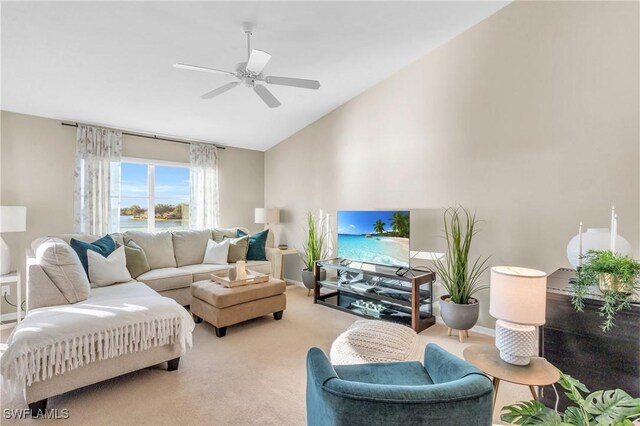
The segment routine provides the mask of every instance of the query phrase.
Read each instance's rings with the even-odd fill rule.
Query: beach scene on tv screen
[[[338,211],[338,257],[356,261],[395,266],[409,266],[410,242],[410,220],[409,211]]]

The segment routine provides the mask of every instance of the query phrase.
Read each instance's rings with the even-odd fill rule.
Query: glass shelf
[[[432,314],[432,285],[436,275],[432,272],[392,268],[384,266],[349,262],[339,259],[332,259],[316,263],[316,276],[319,276],[318,269],[327,270],[326,279],[315,281],[314,302],[367,318],[378,319],[404,324],[419,332],[436,322]]]

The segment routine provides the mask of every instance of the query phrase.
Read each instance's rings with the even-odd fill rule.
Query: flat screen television
[[[350,211],[342,210],[337,212],[338,237],[337,241],[338,257],[350,260],[376,264],[400,267],[408,267],[410,259],[410,211]]]

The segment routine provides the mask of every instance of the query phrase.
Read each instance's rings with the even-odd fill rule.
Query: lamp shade
[[[518,267],[500,266],[491,268],[490,299],[490,314],[497,319],[518,324],[531,325],[541,325],[545,323],[546,309],[546,273],[541,271]]]
[[[26,207],[22,206],[0,206],[0,232],[22,232],[26,231]]]
[[[280,209],[274,208],[255,208],[255,216],[254,214],[255,223],[264,224],[276,224],[280,222]]]

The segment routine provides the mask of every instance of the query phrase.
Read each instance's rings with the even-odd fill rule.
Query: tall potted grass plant
[[[459,330],[459,337],[462,342],[462,334],[474,326],[478,319],[479,313],[479,304],[477,299],[473,297],[476,293],[489,287],[481,284],[481,276],[488,267],[488,258],[478,257],[472,263],[469,258],[473,237],[478,233],[476,216],[463,207],[459,206],[446,209],[444,213],[444,226],[447,249],[444,259],[438,259],[433,262],[440,281],[447,293],[440,298],[440,314],[450,333],[452,329]]]
[[[303,259],[305,267],[302,272],[302,281],[306,288],[310,290],[314,288],[315,283],[314,268],[315,262],[327,258],[328,252],[325,241],[326,237],[321,221],[317,221],[315,217],[311,212],[307,212],[307,227],[306,236],[303,247]]]

